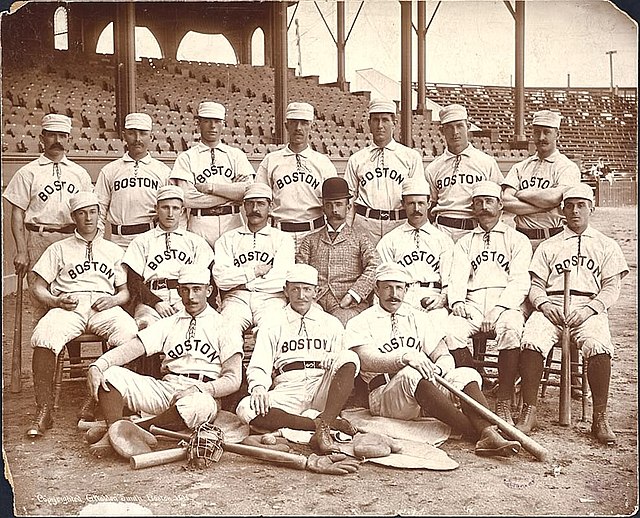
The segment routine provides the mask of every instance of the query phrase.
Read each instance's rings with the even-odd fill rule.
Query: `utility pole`
[[[296,40],[298,55],[298,72],[299,76],[302,76],[301,49],[300,38],[299,25],[299,21],[297,17],[295,20],[295,30]]]
[[[609,55],[610,65],[610,86],[612,92],[614,89],[614,85],[613,64],[613,54],[617,53],[617,51],[615,50],[609,50],[611,51],[607,51],[604,53]]]

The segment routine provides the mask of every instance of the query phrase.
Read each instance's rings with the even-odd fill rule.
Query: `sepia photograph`
[[[217,0],[202,1],[2,0],[0,14],[2,237],[2,461],[0,516],[634,516],[638,511],[638,23],[640,8],[633,0]]]

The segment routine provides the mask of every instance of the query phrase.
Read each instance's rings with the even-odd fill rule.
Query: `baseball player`
[[[505,440],[494,426],[479,416],[464,402],[460,401],[461,411],[457,409],[454,398],[445,388],[437,385],[434,374],[438,374],[482,405],[487,406],[487,402],[480,388],[482,381],[478,371],[467,367],[456,367],[444,341],[432,333],[424,313],[402,302],[411,279],[404,267],[392,262],[383,262],[376,271],[376,283],[375,292],[380,302],[350,320],[346,327],[345,344],[357,353],[360,359],[363,379],[368,384],[370,412],[374,415],[407,420],[415,419],[421,415],[422,410],[451,426],[456,431],[468,437],[478,438],[475,448],[476,454],[487,456],[509,456],[519,452],[520,442]]]
[[[121,307],[129,298],[125,273],[120,263],[123,253],[119,246],[103,238],[102,231],[98,228],[99,216],[99,200],[93,192],[79,192],[69,200],[71,217],[77,228],[73,235],[55,243],[48,247],[33,267],[34,282],[31,288],[35,298],[50,309],[34,328],[31,340],[33,351],[32,367],[37,413],[27,432],[28,437],[41,437],[53,423],[53,384],[57,357],[69,341],[85,332],[91,332],[106,338],[109,348],[122,345],[136,335],[136,323]]]
[[[193,429],[206,422],[213,422],[220,407],[220,399],[239,390],[241,379],[242,349],[234,347],[225,330],[224,319],[206,302],[212,291],[209,270],[198,265],[188,265],[180,270],[178,290],[185,309],[159,321],[141,331],[122,347],[107,352],[90,365],[87,380],[90,394],[97,399],[108,426],[122,419],[124,405],[136,412],[144,412],[154,417],[137,422],[139,434],[144,437],[152,425],[174,430]],[[139,356],[163,353],[162,379],[141,375],[123,367]],[[111,449],[108,432],[90,447],[91,454],[99,456],[107,454]]]
[[[618,244],[589,225],[590,217],[594,210],[594,199],[591,187],[583,183],[564,191],[562,211],[567,223],[563,231],[540,243],[530,264],[531,284],[529,299],[536,310],[526,322],[522,339],[523,348],[520,360],[520,371],[522,382],[523,409],[516,426],[527,434],[537,426],[536,411],[537,395],[543,370],[543,360],[560,337],[563,325],[569,326],[572,341],[580,348],[587,366],[587,376],[593,399],[592,435],[602,444],[613,444],[616,438],[607,421],[608,394],[614,348],[611,338],[607,310],[619,297],[621,281],[630,271]],[[570,269],[570,312],[565,318],[563,309],[564,269]]]
[[[185,205],[189,210],[187,229],[205,238],[212,248],[215,242],[224,232],[241,226],[240,203],[248,184],[252,182],[255,173],[245,154],[242,150],[223,144],[220,140],[226,114],[225,107],[217,102],[204,101],[199,104],[197,115],[197,122],[200,133],[200,142],[178,155],[170,175],[170,181],[183,188],[185,195]]]
[[[35,277],[31,271],[34,264],[49,245],[73,234],[75,227],[69,212],[69,199],[75,194],[81,191],[93,191],[92,181],[87,171],[66,157],[65,152],[71,130],[72,122],[69,117],[57,114],[46,114],[42,120],[42,131],[39,139],[45,151],[37,159],[20,168],[10,180],[2,196],[11,204],[11,229],[16,245],[16,254],[14,261],[16,274],[21,277],[26,274],[28,283],[32,287]],[[47,310],[35,301],[34,316],[39,319]]]
[[[260,329],[247,371],[249,396],[239,402],[236,412],[240,419],[257,429],[271,431],[281,428],[288,428],[315,431],[309,444],[321,454],[338,451],[330,434],[331,426],[350,435],[355,435],[356,429],[347,421],[338,417],[352,391],[355,377],[359,369],[359,360],[354,352],[343,349],[344,328],[338,319],[330,315],[314,304],[318,283],[318,272],[311,265],[297,264],[291,267],[286,276],[285,293],[289,303],[285,308],[273,314],[271,320]],[[315,419],[300,415],[310,408],[320,412]]]
[[[480,331],[486,333],[494,331],[496,335],[498,354],[498,388],[496,413],[512,425],[513,419],[510,412],[511,400],[518,371],[520,343],[524,322],[524,315],[520,308],[526,298],[530,285],[528,270],[532,254],[531,245],[526,237],[500,221],[502,212],[501,187],[492,181],[483,181],[475,184],[472,191],[473,209],[478,225],[473,231],[460,238],[454,247],[453,258],[448,294],[451,311],[447,328],[449,347],[457,366],[473,366],[473,359],[467,344],[468,338]]]
[[[97,176],[95,191],[100,200],[102,222],[110,225],[112,241],[121,246],[125,250],[134,237],[153,228],[153,220],[155,216],[156,194],[159,188],[167,184],[171,169],[160,161],[151,157],[148,150],[151,141],[152,121],[151,117],[144,113],[130,113],[125,118],[123,138],[127,146],[124,156],[104,166]]]
[[[369,307],[369,298],[373,289],[375,269],[379,263],[378,253],[364,233],[354,231],[346,221],[351,208],[349,189],[345,179],[338,177],[331,177],[324,181],[322,187],[322,197],[323,209],[327,222],[325,227],[304,237],[296,254],[296,262],[312,265],[319,272],[319,285],[317,300],[323,309],[339,319],[343,325],[352,317]]]
[[[318,229],[325,225],[320,198],[322,182],[327,178],[337,176],[337,171],[327,156],[313,150],[309,144],[309,134],[314,115],[313,105],[302,102],[292,102],[287,106],[285,127],[288,135],[288,143],[285,147],[266,155],[257,169],[256,181],[269,185],[273,192],[273,207],[272,216],[274,226],[292,235],[297,249],[299,245],[299,240],[311,231]]]
[[[134,316],[139,329],[143,329],[160,318],[168,317],[183,309],[181,298],[178,293],[177,275],[185,265],[198,265],[203,268],[210,269],[214,258],[213,250],[203,238],[189,231],[179,228],[180,218],[184,211],[183,205],[184,195],[182,189],[172,184],[159,188],[156,197],[157,201],[153,211],[157,214],[157,227],[135,237],[125,252],[122,262],[127,268],[128,285],[136,301]]]
[[[375,246],[382,236],[392,229],[402,224],[406,218],[406,214],[401,205],[402,184],[409,177],[424,177],[423,160],[418,152],[395,141],[393,136],[396,120],[396,105],[394,101],[382,99],[373,99],[369,105],[369,126],[374,143],[353,154],[348,160],[344,176],[354,200],[353,226],[366,232]]]
[[[563,218],[560,207],[563,193],[572,186],[580,183],[580,170],[576,164],[557,150],[556,144],[559,134],[561,115],[547,109],[533,113],[533,140],[536,147],[536,154],[514,165],[510,170],[502,184],[503,188],[503,203],[506,211],[515,214],[516,229],[528,237],[534,250],[541,241],[562,231]]]
[[[407,221],[383,236],[376,248],[383,262],[395,262],[405,268],[412,281],[407,287],[404,302],[427,313],[431,329],[445,337],[448,313],[447,306],[447,291],[454,244],[448,234],[441,231],[431,224],[428,218],[429,196],[429,187],[423,176],[405,179],[402,186],[402,205],[407,215]]]
[[[447,148],[442,155],[435,158],[426,168],[426,177],[430,186],[431,204],[431,217],[437,227],[450,235],[455,242],[463,235],[473,230],[476,226],[472,208],[471,191],[474,184],[481,181],[488,180],[501,184],[503,176],[495,159],[474,147],[468,140],[469,122],[466,108],[458,104],[451,104],[440,110],[440,130],[446,139]]]
[[[242,341],[242,333],[252,325],[256,325],[256,331],[264,320],[270,318],[273,313],[286,305],[283,290],[286,272],[295,261],[294,241],[289,234],[268,225],[269,213],[272,206],[272,191],[266,184],[256,182],[250,185],[244,196],[244,208],[246,212],[247,224],[239,228],[231,230],[222,235],[215,245],[215,261],[212,271],[216,283],[221,292],[222,305],[221,313],[228,323],[234,337]]]

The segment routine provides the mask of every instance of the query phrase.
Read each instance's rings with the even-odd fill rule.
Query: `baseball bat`
[[[224,450],[234,453],[281,465],[295,469],[304,470],[306,467],[307,458],[303,455],[240,444],[226,443],[222,445]],[[166,430],[152,425],[149,431],[155,435],[162,435],[178,439],[189,440],[191,434]],[[164,453],[162,452],[153,452],[141,455],[151,456],[154,453]],[[149,456],[144,460],[148,462]]]
[[[564,323],[561,338],[561,361],[560,384],[559,417],[559,424],[563,426],[571,426],[571,368],[570,333],[569,326]],[[564,293],[563,291],[564,315],[565,319],[569,315],[570,309],[570,269],[564,269]]]
[[[474,409],[482,417],[491,423],[496,425],[508,435],[519,442],[523,448],[536,457],[539,461],[545,461],[549,456],[548,450],[519,430],[495,414],[462,391],[456,388],[440,376],[434,375],[437,382],[443,386]]]
[[[22,357],[22,331],[23,301],[23,275],[18,274],[17,283],[17,292],[13,336],[12,359],[11,382],[10,393],[21,393]]]

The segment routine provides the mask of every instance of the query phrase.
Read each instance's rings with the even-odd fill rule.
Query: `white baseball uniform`
[[[354,363],[359,370],[359,360],[356,354],[348,350],[344,350],[343,340],[344,328],[338,319],[327,313],[314,304],[303,317],[289,305],[273,314],[271,320],[263,326],[257,335],[255,347],[247,369],[248,390],[250,394],[256,386],[262,386],[269,390],[270,406],[298,415],[309,409],[322,411],[325,406],[331,381],[336,372],[346,363]],[[250,395],[239,402],[236,412],[243,422],[248,423],[258,415],[250,406]],[[334,357],[331,367],[325,370],[320,364],[327,355]]]
[[[529,270],[546,283],[546,295],[530,301],[537,310],[530,316],[526,323],[522,339],[523,347],[536,350],[546,357],[554,343],[558,341],[562,331],[550,322],[539,309],[540,305],[546,301],[563,306],[564,280],[564,268],[570,269],[570,282],[571,296],[570,311],[587,306],[597,312],[581,325],[571,329],[572,338],[582,350],[584,357],[588,358],[597,354],[606,354],[613,355],[614,348],[611,338],[608,317],[608,308],[615,303],[619,295],[620,285],[619,279],[624,278],[630,270],[618,243],[589,225],[582,234],[578,235],[567,227],[560,233],[540,243],[534,254]],[[614,277],[614,282],[607,281]]]
[[[502,184],[503,176],[495,159],[469,144],[460,154],[456,155],[452,153],[447,149],[427,166],[425,174],[430,187],[430,198],[433,205],[431,212],[435,216],[436,227],[449,234],[455,242],[462,236],[475,228],[475,222],[472,209],[472,188],[475,183],[487,180]]]
[[[215,242],[224,232],[242,226],[242,219],[240,215],[240,201],[230,200],[221,205],[209,195],[201,193],[195,188],[195,183],[220,184],[241,181],[252,181],[255,173],[246,155],[242,150],[220,143],[213,149],[199,141],[196,145],[178,155],[170,175],[170,180],[186,180],[185,197],[185,207],[189,208],[188,225],[189,230],[205,238],[212,248]]]
[[[215,262],[212,271],[216,283],[221,292],[222,303],[221,312],[235,336],[242,341],[242,332],[253,324],[259,327],[265,318],[270,319],[274,311],[286,306],[283,290],[288,269],[295,263],[295,255],[293,239],[290,235],[274,227],[266,226],[254,234],[245,226],[231,230],[222,235],[215,245]],[[255,270],[256,265],[271,265],[271,270],[263,277],[256,277]]]
[[[105,165],[98,174],[95,187],[95,191],[100,201],[100,215],[103,223],[108,223],[111,228],[111,241],[121,246],[125,250],[131,241],[138,235],[154,227],[153,220],[156,214],[156,197],[158,189],[167,184],[171,169],[166,165],[149,154],[137,161],[131,158],[127,151],[124,156]]]
[[[375,246],[382,236],[406,220],[406,213],[402,207],[402,183],[407,177],[424,176],[424,169],[421,156],[417,151],[392,140],[382,148],[372,144],[350,156],[345,171],[344,178],[349,186],[350,193],[353,197],[355,214],[353,227],[365,230]]]
[[[440,340],[432,333],[424,313],[415,309],[407,304],[402,304],[393,316],[379,305],[374,305],[348,321],[345,336],[345,345],[351,349],[365,348],[373,354],[383,357],[391,354],[395,356],[400,351],[419,350],[429,356],[434,352]],[[421,408],[415,398],[415,391],[422,377],[419,371],[409,366],[398,366],[398,371],[385,373],[361,372],[361,377],[369,386],[369,404],[372,415],[408,420],[414,419],[420,416]],[[475,381],[481,386],[482,380],[478,372],[468,367],[452,368],[453,360],[446,354],[448,361],[443,361],[439,358],[435,363],[442,369],[444,378],[461,390],[470,382]],[[443,392],[451,396],[447,389],[440,387]]]
[[[448,333],[448,345],[451,350],[467,347],[468,338],[479,331],[485,315],[495,307],[504,309],[495,322],[497,346],[499,350],[506,349],[520,348],[520,340],[524,323],[524,315],[520,308],[526,298],[530,285],[528,270],[532,254],[531,244],[525,236],[502,222],[498,222],[492,230],[486,233],[480,226],[458,240],[454,248],[448,296],[450,308],[457,302],[465,302],[468,318],[449,314]]]
[[[242,349],[234,346],[234,341],[228,339],[223,317],[208,305],[203,312],[193,317],[184,310],[171,316],[156,322],[152,325],[138,332],[138,337],[144,346],[147,357],[160,352],[164,354],[161,370],[165,374],[162,379],[141,375],[122,367],[112,366],[105,370],[104,374],[106,381],[112,384],[121,394],[127,407],[133,410],[154,415],[160,414],[168,409],[173,395],[177,392],[195,385],[200,390],[178,399],[175,407],[188,428],[195,428],[204,422],[213,422],[221,405],[206,388],[208,382],[216,380],[220,377],[223,363],[237,353],[242,354]]]
[[[177,292],[177,279],[181,268],[186,265],[196,264],[204,268],[209,269],[214,259],[213,251],[207,242],[201,237],[189,231],[179,228],[168,233],[158,226],[148,231],[135,237],[125,252],[122,262],[141,277],[149,289],[153,297],[146,297],[142,293],[140,303],[136,305],[134,316],[139,326],[143,323],[147,325],[161,318],[153,306],[161,300],[168,303],[177,310],[183,310],[182,301]]]
[[[536,154],[524,160],[513,165],[502,183],[503,187],[507,186],[513,188],[517,191],[530,188],[546,189],[551,188],[579,185],[581,176],[578,166],[571,160],[557,150],[547,158],[542,159]],[[564,219],[559,205],[550,209],[526,215],[515,215],[514,221],[518,230],[526,234],[531,239],[534,249],[544,239],[561,231]]]
[[[286,232],[291,233],[297,246],[300,239],[312,231],[320,228],[325,224],[321,198],[321,188],[325,179],[337,176],[337,172],[335,167],[327,156],[314,150],[309,145],[299,153],[294,152],[287,146],[267,154],[261,162],[256,172],[256,182],[261,182],[270,186],[273,191],[273,203],[274,207],[271,214],[275,226]]]
[[[77,233],[53,244],[45,251],[33,267],[33,271],[44,279],[49,285],[49,291],[56,296],[65,293],[72,294],[79,299],[78,307],[71,312],[61,308],[52,308],[40,319],[33,332],[31,340],[32,346],[51,349],[57,355],[61,352],[66,343],[85,332],[91,332],[107,338],[109,347],[121,345],[132,339],[137,331],[136,323],[119,305],[103,311],[95,311],[91,306],[100,297],[114,295],[117,287],[126,283],[126,274],[121,264],[123,252],[119,246],[104,239],[100,231],[93,241],[88,242]]]

